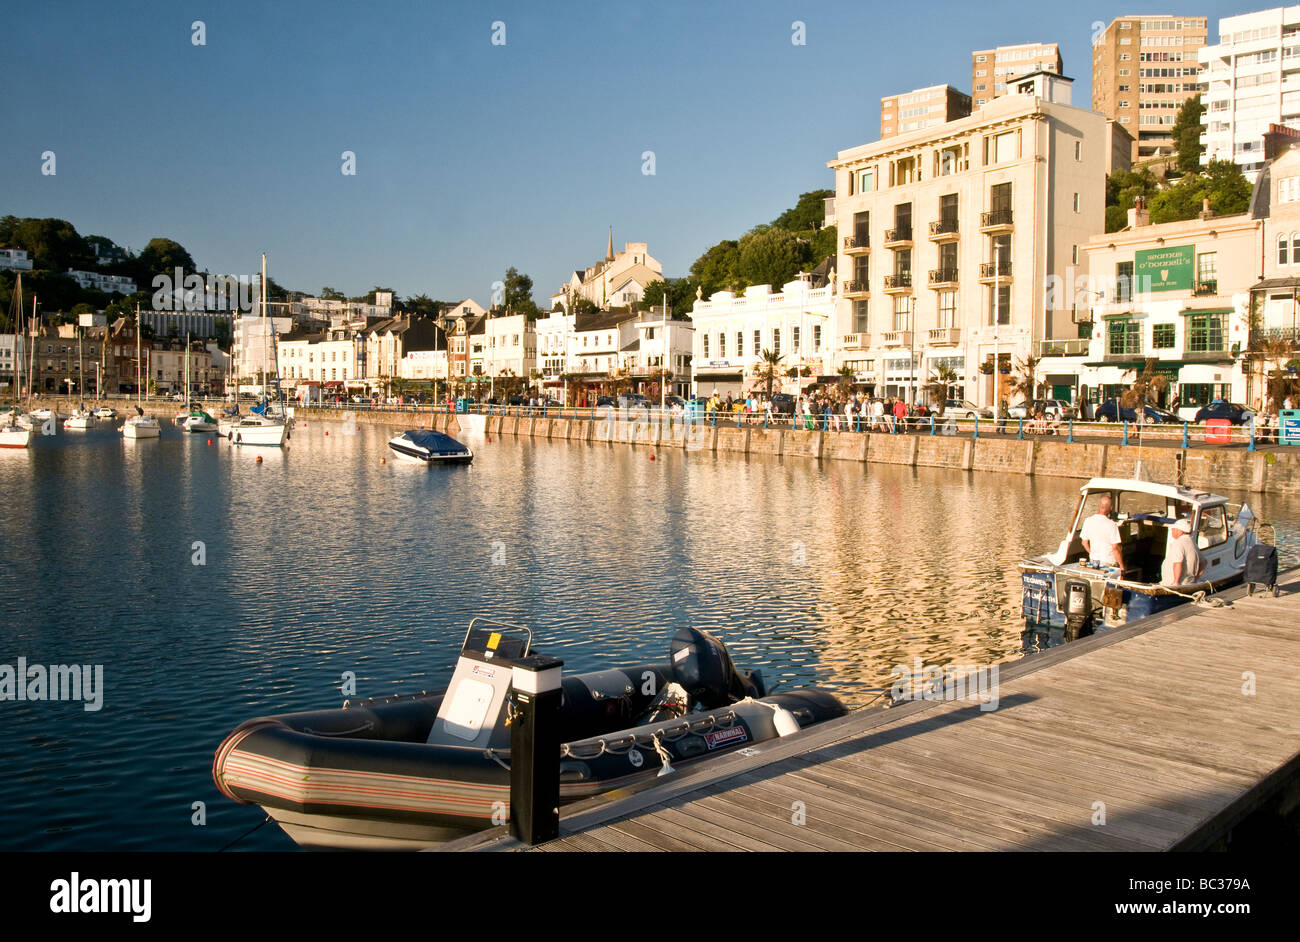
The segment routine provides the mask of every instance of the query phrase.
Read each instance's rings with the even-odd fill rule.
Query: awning
[[[732,372],[701,372],[694,374],[695,381],[710,381],[739,382],[743,376],[743,371],[739,370]]]
[[[1203,309],[1185,308],[1180,312],[1182,316],[1213,314],[1222,314],[1229,315],[1233,313],[1233,308],[1209,308]]]
[[[1079,377],[1074,374],[1046,374],[1043,381],[1045,385],[1059,386],[1060,385],[1073,385],[1078,381]]]

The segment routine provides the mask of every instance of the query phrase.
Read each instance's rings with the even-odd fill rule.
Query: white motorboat
[[[187,432],[202,434],[209,434],[217,431],[218,425],[216,420],[204,410],[196,408],[180,423]]]
[[[64,429],[90,429],[97,421],[95,415],[91,412],[82,409],[78,409],[73,411],[63,423]]]
[[[125,438],[135,439],[152,438],[160,438],[161,426],[157,419],[151,416],[141,414],[127,419],[122,428],[122,433]]]
[[[259,415],[244,416],[239,423],[230,429],[230,439],[232,444],[240,444],[281,447],[291,436],[292,421],[275,416],[267,417]]]
[[[110,407],[101,407],[94,410],[92,414],[98,419],[105,420],[113,420],[117,418],[118,414],[116,410]]]
[[[1072,601],[1090,617],[1100,606],[1105,624],[1112,625],[1133,621],[1241,582],[1250,550],[1258,541],[1258,518],[1246,503],[1234,509],[1225,497],[1183,485],[1114,478],[1094,478],[1083,486],[1067,534],[1055,552],[1020,561],[1023,593],[1022,610],[1028,628],[1066,627]],[[1122,567],[1104,567],[1091,562],[1080,537],[1085,521],[1097,512],[1102,497],[1111,498],[1113,519],[1120,532]],[[1205,568],[1194,583],[1162,585],[1162,566],[1173,538],[1172,527],[1180,519],[1188,520]],[[1070,597],[1072,584],[1077,598]]]
[[[31,417],[41,422],[54,418],[58,422],[62,422],[70,417],[68,414],[57,412],[48,408],[35,409],[30,413]]]
[[[388,447],[403,459],[429,464],[444,464],[467,463],[473,460],[473,453],[471,449],[446,434],[432,430],[408,430],[389,440]]]

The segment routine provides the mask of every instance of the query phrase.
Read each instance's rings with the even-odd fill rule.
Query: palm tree
[[[1039,358],[1031,354],[1025,358],[1017,360],[1017,371],[1013,374],[1009,383],[1011,393],[1018,393],[1026,404],[1031,403],[1036,396],[1037,389],[1036,374]]]
[[[943,415],[946,402],[951,396],[952,387],[957,383],[958,379],[956,372],[950,366],[942,365],[935,369],[930,380],[924,388],[927,395],[939,416]]]
[[[1168,386],[1168,377],[1156,371],[1157,359],[1147,358],[1140,373],[1136,369],[1128,371],[1135,374],[1136,378],[1133,384],[1119,396],[1119,405],[1126,409],[1135,409],[1137,421],[1140,426],[1145,420],[1145,406],[1158,400],[1160,395]]]
[[[775,381],[780,363],[783,358],[781,354],[765,349],[760,352],[759,360],[760,366],[756,373],[756,378],[765,383],[767,399],[770,399],[772,394],[772,386]]]
[[[844,365],[837,371],[839,378],[837,385],[841,394],[847,398],[855,378],[854,370],[849,365]]]

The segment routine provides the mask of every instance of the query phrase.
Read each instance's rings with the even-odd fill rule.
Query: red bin
[[[1228,419],[1212,418],[1205,421],[1204,441],[1209,444],[1230,444],[1232,439],[1232,424]]]

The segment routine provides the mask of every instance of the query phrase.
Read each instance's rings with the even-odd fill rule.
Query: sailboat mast
[[[33,295],[33,311],[30,326],[30,351],[29,368],[27,376],[28,382],[28,410],[30,413],[32,394],[34,385],[35,365],[35,336],[39,326],[36,313],[37,305],[37,296]]]
[[[77,326],[78,334],[78,378],[77,378],[79,398],[84,403],[84,358],[83,353],[82,330],[79,322]]]
[[[261,317],[261,327],[263,342],[263,353],[259,363],[259,384],[265,401],[266,396],[265,383],[266,337],[267,324],[266,313],[267,294],[266,287],[266,254],[262,252],[262,262],[260,283],[261,293],[260,301]]]
[[[137,342],[137,399],[138,405],[142,403],[142,363],[141,340],[139,303],[137,303],[135,330]]]

